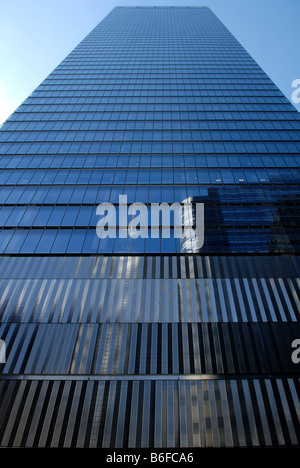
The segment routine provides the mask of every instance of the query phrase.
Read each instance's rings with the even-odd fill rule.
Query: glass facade
[[[299,366],[291,360],[293,340],[300,338],[299,229],[299,194],[300,114],[208,7],[117,7],[73,50],[9,118],[0,129],[0,304],[0,339],[5,340],[7,359],[0,366],[0,446],[38,447],[183,447],[294,446],[299,444]],[[159,225],[158,236],[123,237],[117,221],[115,238],[97,236],[97,205],[109,202],[120,213],[119,195],[126,195],[128,204],[144,203],[150,220],[150,209],[153,203],[204,203],[204,245],[184,236],[174,236],[174,219],[170,219],[170,237],[164,237],[164,225]]]

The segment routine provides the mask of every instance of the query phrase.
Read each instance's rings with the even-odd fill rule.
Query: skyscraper
[[[5,347],[5,358],[0,365],[0,446],[5,447],[190,447],[295,446],[299,445],[299,365],[292,357],[299,334],[299,184],[300,116],[280,91],[208,7],[117,7],[75,48],[9,118],[0,131],[1,173],[0,339]],[[133,210],[120,223],[120,195],[126,203],[144,205],[148,214],[154,204],[187,203],[194,228],[197,203],[204,207],[204,243],[186,235],[175,237],[175,216],[170,215],[170,234],[165,236],[164,219],[155,227],[156,236],[148,229],[133,237],[126,227],[138,212]],[[110,222],[114,236],[97,236],[100,203],[116,211]]]

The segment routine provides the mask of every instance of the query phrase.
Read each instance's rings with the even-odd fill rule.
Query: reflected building
[[[200,253],[204,250],[214,250],[209,236],[213,233],[213,237],[212,241],[217,244],[216,248],[222,248],[222,252],[230,251],[230,242],[227,236],[227,230],[230,226],[229,220],[224,219],[223,212],[225,213],[226,209],[222,203],[219,194],[219,190],[214,187],[201,188],[202,196],[190,197],[182,202],[182,224],[183,226],[180,249],[181,253]],[[203,213],[199,211],[197,216],[197,206],[202,206]],[[197,231],[197,217],[199,227]],[[215,235],[219,232],[219,236]],[[184,230],[184,225],[187,228]],[[203,223],[203,232],[202,230]]]
[[[181,252],[186,253],[199,253],[204,243],[204,213],[201,217],[203,221],[203,224],[201,224],[201,228],[203,227],[203,231],[201,230],[201,235],[197,234],[196,224],[197,222],[197,205],[201,204],[203,207],[203,212],[204,210],[204,204],[201,197],[191,197],[186,200],[184,200],[181,206],[182,231],[181,240]]]
[[[286,447],[299,445],[299,366],[291,361],[293,339],[300,338],[299,315],[299,178],[300,116],[288,100],[208,7],[118,7],[113,9],[34,91],[3,125],[0,132],[0,338],[5,346],[5,362],[0,363],[0,447],[99,447],[103,448],[176,447]],[[121,194],[127,195],[128,204],[181,203],[183,199],[204,204],[204,242],[195,245],[192,239],[161,236],[99,238],[96,233],[98,204],[110,203],[116,207]]]

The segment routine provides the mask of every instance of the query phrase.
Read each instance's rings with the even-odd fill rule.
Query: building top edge
[[[209,7],[205,6],[191,6],[185,5],[187,6],[117,6],[114,8],[119,9],[200,9],[204,8],[206,9],[210,9]]]

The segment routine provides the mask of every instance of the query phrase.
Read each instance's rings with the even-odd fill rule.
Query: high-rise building
[[[299,442],[299,368],[296,340],[300,338],[299,227],[299,186],[300,114],[208,7],[117,7],[73,50],[8,119],[0,131],[1,144],[0,331],[2,362],[0,366],[0,446],[5,447],[183,447],[297,446]],[[182,237],[175,237],[175,217],[170,216],[170,233],[162,218],[153,231],[135,229],[136,239],[126,225],[135,218],[138,203],[149,212],[153,205],[189,202],[188,212],[195,229],[197,205],[204,207],[204,242],[183,232]],[[99,237],[96,228],[101,218],[97,205],[115,210],[109,222],[115,236]],[[120,194],[127,203],[128,217],[120,220]]]

